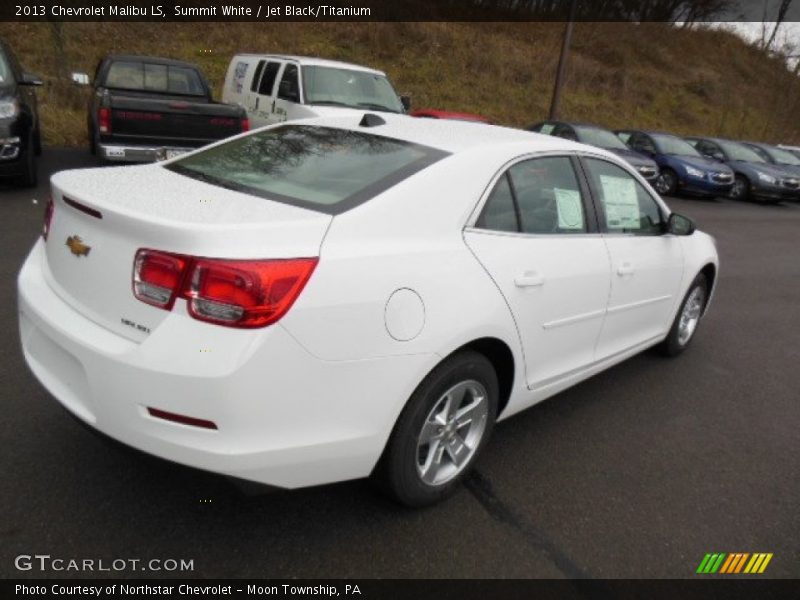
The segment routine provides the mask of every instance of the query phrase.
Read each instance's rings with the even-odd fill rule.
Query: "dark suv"
[[[780,165],[769,163],[752,148],[742,143],[721,138],[689,137],[687,139],[702,155],[727,165],[735,172],[735,181],[730,193],[730,198],[742,200],[750,198],[763,202],[777,202],[783,200],[794,200],[800,198],[800,177],[787,168]]]
[[[15,56],[6,43],[0,40],[0,178],[14,177],[23,185],[33,187],[37,182],[36,156],[41,153],[41,141],[36,96],[32,87],[42,85],[42,81],[37,77],[23,71]]]
[[[630,164],[652,185],[655,181],[659,172],[656,162],[647,156],[630,148],[624,143],[611,131],[597,125],[557,121],[544,121],[528,127],[529,131],[547,134],[598,147],[608,150],[624,159]]]

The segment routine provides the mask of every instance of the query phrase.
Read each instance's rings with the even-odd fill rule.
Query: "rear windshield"
[[[110,66],[106,77],[105,86],[112,88],[182,95],[205,96],[205,89],[197,71],[189,67],[128,61],[115,61]]]
[[[169,169],[180,174],[230,189],[330,214],[337,214],[366,201],[446,156],[446,152],[413,143],[356,131],[304,125],[286,125],[260,131],[184,157],[165,165]]]

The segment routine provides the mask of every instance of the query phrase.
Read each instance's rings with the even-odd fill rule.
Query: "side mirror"
[[[75,85],[85,86],[89,85],[90,81],[88,74],[80,72],[73,72],[71,75],[71,79],[72,83],[77,84]]]
[[[21,80],[18,82],[20,85],[33,86],[42,86],[43,82],[38,76],[28,73],[23,73]]]
[[[675,213],[671,213],[668,219],[667,226],[668,233],[680,236],[687,236],[693,234],[696,229],[695,223],[688,217]]]
[[[405,111],[408,112],[411,110],[412,103],[411,102],[411,97],[408,95],[401,95],[400,98],[401,103]]]

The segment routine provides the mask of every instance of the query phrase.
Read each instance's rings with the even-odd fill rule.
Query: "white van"
[[[253,128],[284,121],[360,111],[406,113],[410,106],[409,98],[399,96],[387,77],[383,72],[358,65],[324,59],[296,56],[242,54],[234,56],[228,68],[222,96],[223,102],[240,105],[245,108]]]

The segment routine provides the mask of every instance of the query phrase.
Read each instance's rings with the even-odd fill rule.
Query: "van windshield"
[[[308,104],[342,106],[398,113],[403,113],[403,107],[397,94],[386,76],[371,72],[348,69],[307,65],[302,67],[302,75],[305,94],[305,100]]]
[[[372,198],[448,155],[444,151],[404,141],[357,131],[305,125],[284,125],[258,131],[183,157],[165,164],[165,168],[189,177],[229,189],[331,214],[337,214]]]

